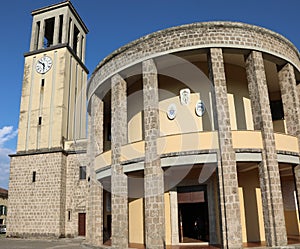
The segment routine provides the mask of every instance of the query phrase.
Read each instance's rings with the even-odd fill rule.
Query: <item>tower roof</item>
[[[9,197],[8,196],[8,190],[1,188],[0,189],[0,197],[5,198]]]
[[[51,5],[41,8],[34,10],[31,13],[32,16],[39,14],[56,9],[61,8],[67,6],[68,6],[71,11],[78,20],[81,25],[86,33],[90,32],[89,31],[88,29],[81,18],[76,10],[70,0],[65,0],[65,1],[55,4]]]

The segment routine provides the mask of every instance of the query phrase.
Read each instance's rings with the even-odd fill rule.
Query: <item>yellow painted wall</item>
[[[296,191],[295,186],[294,179],[292,175],[288,176],[285,176],[281,177],[281,186],[283,199],[284,213],[286,226],[287,230],[287,234],[290,235],[299,236],[300,232],[300,226],[298,216],[298,205],[296,201]]]
[[[236,109],[234,101],[234,95],[230,93],[228,93],[227,96],[228,103],[229,109],[229,114],[230,120],[231,130],[237,130],[237,124],[236,113]]]
[[[141,199],[137,199],[129,201],[129,243],[140,244],[144,244],[144,225],[143,220],[144,222],[143,202],[143,198],[139,198]],[[170,200],[169,193],[165,193],[164,195],[165,207],[165,223],[166,241],[165,241],[167,245],[171,245],[171,225]]]
[[[263,213],[262,208],[261,193],[259,187],[259,183],[258,172],[257,168],[251,170],[243,172],[239,172],[238,176],[239,186],[240,205],[241,211],[241,220],[242,228],[243,242],[250,242],[265,241],[265,235],[263,223]]]
[[[251,107],[251,103],[248,90],[248,86],[245,69],[239,66],[234,65],[226,62],[226,57],[225,60],[225,69],[228,97],[229,110],[231,126],[231,130],[253,130],[253,123]]]
[[[189,105],[181,105],[179,96],[177,96],[160,101],[159,106],[160,132],[161,136],[173,134],[179,134],[199,131],[203,131],[202,117],[198,117],[195,112],[196,103],[200,98],[200,93],[191,93],[191,101]],[[175,120],[169,120],[167,116],[167,112],[169,104],[175,104],[177,109],[177,114]],[[208,115],[207,112],[203,115]]]
[[[241,187],[237,188],[239,189],[239,193],[240,207],[241,218],[242,234],[242,239],[243,243],[247,242],[247,238],[246,225],[246,221],[245,210],[244,201],[243,188]]]
[[[239,149],[243,148],[247,149],[248,148],[262,149],[263,147],[263,145],[261,133],[260,131],[233,131],[232,134],[233,148],[239,148]]]
[[[297,137],[292,136],[284,134],[279,133],[275,133],[274,135],[275,137],[275,141],[276,149],[278,150],[295,152],[297,153],[299,152],[298,141]]]
[[[262,203],[261,190],[260,188],[257,188],[255,189],[256,193],[257,208],[258,212],[259,228],[259,230],[261,241],[265,241],[265,235],[264,224]]]
[[[171,245],[172,244],[171,241],[171,210],[170,201],[170,197],[169,193],[165,193],[164,195],[165,207],[165,223],[166,243],[167,245]]]
[[[215,132],[205,132],[182,134],[160,137],[158,140],[158,153],[160,154],[184,151],[218,149],[218,134]],[[248,148],[259,149],[263,148],[261,133],[258,131],[233,131],[232,134],[233,148],[238,149]],[[144,156],[144,141],[140,141],[122,146],[122,152],[121,161],[132,160],[130,159],[141,158]],[[289,135],[275,133],[275,139],[276,149],[294,152],[299,152],[297,138]],[[96,157],[96,169],[107,166],[111,164],[111,151],[107,151]]]
[[[144,227],[143,220],[144,222],[143,202],[143,198],[139,198],[141,199],[136,199],[129,202],[129,243],[144,244]]]
[[[295,210],[289,211],[285,210],[284,213],[286,225],[287,233],[287,235],[290,235],[299,236],[299,225],[297,212]]]
[[[128,90],[129,92],[127,99],[127,109],[128,129],[128,142],[130,143],[142,140],[143,138],[143,114],[142,116],[143,110],[143,91],[138,89],[139,84],[135,83],[137,84],[136,89],[131,90],[131,86]]]

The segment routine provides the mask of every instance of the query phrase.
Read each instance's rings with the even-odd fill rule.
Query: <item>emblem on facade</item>
[[[200,101],[197,101],[195,109],[195,111],[197,115],[197,116],[202,117],[204,115],[205,111],[205,106],[202,100],[198,100]]]
[[[167,115],[170,120],[176,119],[175,118],[177,113],[177,109],[175,104],[170,104],[168,107],[167,111]]]
[[[185,89],[180,90],[180,100],[182,105],[188,105],[190,102],[190,90],[189,88],[185,88]]]

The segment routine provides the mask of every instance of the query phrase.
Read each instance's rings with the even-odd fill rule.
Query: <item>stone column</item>
[[[300,132],[300,119],[299,102],[299,98],[297,93],[295,76],[294,69],[292,65],[288,63],[278,72],[279,83],[280,87],[283,106],[285,123],[286,121],[287,134],[294,136],[299,136]]]
[[[253,50],[246,59],[246,70],[248,83],[249,93],[251,100],[254,128],[256,130],[261,130],[263,142],[262,160],[259,166],[259,174],[262,197],[264,219],[265,233],[267,246],[283,246],[287,244],[286,230],[283,207],[280,178],[275,143],[271,113],[270,108],[267,84],[262,53]]]
[[[127,143],[127,86],[125,81],[119,74],[112,76],[111,83],[111,150],[112,154],[111,177],[111,184],[112,198],[111,203],[112,207],[112,247],[123,248],[128,248],[128,190],[127,177],[123,171],[123,167],[121,164],[121,146]]]
[[[218,158],[218,166],[217,168],[219,181],[221,217],[221,223],[222,243],[225,248],[242,248],[242,242],[241,223],[240,214],[240,205],[238,191],[238,185],[235,153],[232,144],[232,136],[230,122],[225,73],[222,49],[218,48],[211,48],[209,56],[209,64],[210,78],[214,85],[215,105],[218,124],[219,147]]]
[[[94,94],[91,101],[91,114],[88,118],[89,132],[88,154],[89,170],[89,192],[87,206],[88,213],[87,216],[87,242],[94,246],[99,246],[103,244],[103,188],[100,182],[97,181],[94,166],[95,168],[95,157],[103,152],[103,102]]]
[[[284,113],[284,117],[286,124],[286,129],[287,129],[286,133],[290,135],[298,137],[298,147],[300,151],[300,116],[299,97],[297,92],[296,81],[294,70],[293,66],[288,63],[278,72],[279,83],[280,87]],[[297,165],[294,169],[295,185],[296,183],[298,206],[300,202],[300,165]]]
[[[143,78],[143,86],[144,108],[144,125],[145,147],[144,185],[145,200],[145,226],[146,248],[149,249],[157,249],[164,248],[165,242],[165,228],[164,205],[164,174],[161,165],[160,157],[157,152],[157,139],[159,136],[159,118],[158,81],[156,65],[152,59],[142,62]]]

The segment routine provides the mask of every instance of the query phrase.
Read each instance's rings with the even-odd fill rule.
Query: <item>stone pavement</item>
[[[81,246],[81,244],[84,240],[83,238],[67,239],[40,240],[34,239],[24,239],[6,238],[2,236],[0,236],[0,249],[80,249],[85,248],[87,247]]]

